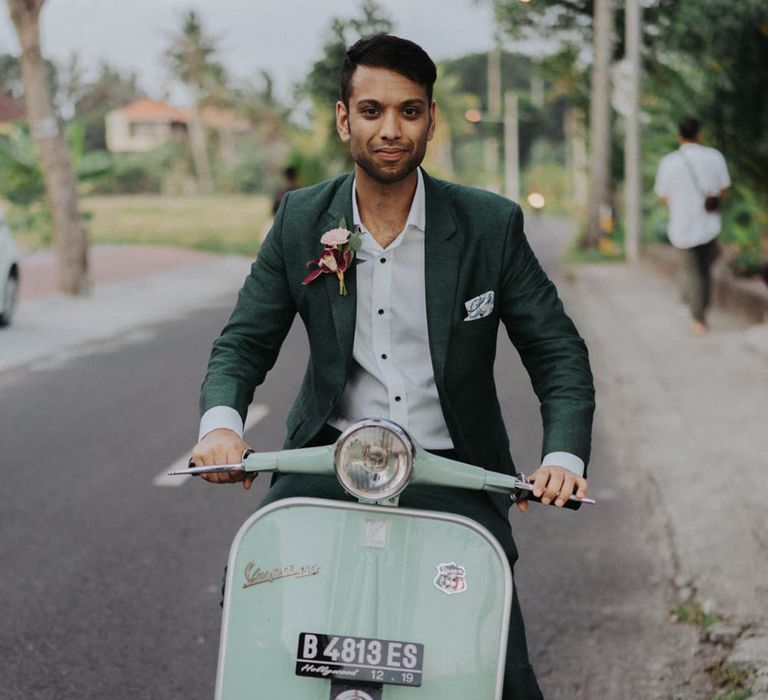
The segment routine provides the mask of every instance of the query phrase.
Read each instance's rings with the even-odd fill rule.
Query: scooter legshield
[[[323,664],[297,665],[300,634],[305,633],[423,645],[423,671],[388,670],[382,700],[480,700],[500,698],[513,582],[508,563],[499,544],[487,530],[470,519],[446,513],[371,506],[320,499],[291,498],[268,505],[246,520],[233,542],[228,565],[215,698],[222,700],[275,700],[329,700],[330,679],[296,675],[297,668],[323,673],[330,667]],[[361,646],[359,656],[349,641],[351,665],[344,670],[344,683],[381,679],[381,670],[367,663],[372,657]]]

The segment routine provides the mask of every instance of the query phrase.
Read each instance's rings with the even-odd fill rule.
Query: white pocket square
[[[471,321],[483,318],[491,314],[494,306],[494,291],[488,291],[473,298],[465,302],[465,306],[468,315],[464,319],[464,321]]]

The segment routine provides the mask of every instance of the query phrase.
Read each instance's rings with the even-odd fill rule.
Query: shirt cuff
[[[575,455],[567,452],[551,452],[544,456],[540,466],[558,466],[566,469],[580,476],[583,476],[585,465],[583,460]]]
[[[234,409],[228,406],[214,406],[206,411],[201,417],[198,437],[198,441],[202,439],[207,433],[217,429],[227,429],[233,431],[242,439],[244,431],[244,425],[239,413]]]

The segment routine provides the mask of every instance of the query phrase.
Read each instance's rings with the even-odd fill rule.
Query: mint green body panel
[[[239,530],[230,552],[219,654],[216,699],[247,700],[286,698],[293,700],[328,700],[330,680],[295,676],[295,662],[300,632],[350,635],[424,644],[424,674],[421,688],[384,685],[384,700],[454,700],[500,698],[513,582],[506,557],[493,536],[472,520],[451,514],[371,506],[318,499],[296,498],[276,502],[255,513]],[[455,563],[465,568],[466,590],[449,595],[435,585],[438,564]]]

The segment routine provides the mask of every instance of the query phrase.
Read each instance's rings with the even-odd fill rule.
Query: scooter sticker
[[[434,584],[437,589],[449,595],[465,592],[467,587],[466,576],[466,571],[464,567],[453,562],[437,564],[437,574],[434,580]]]

